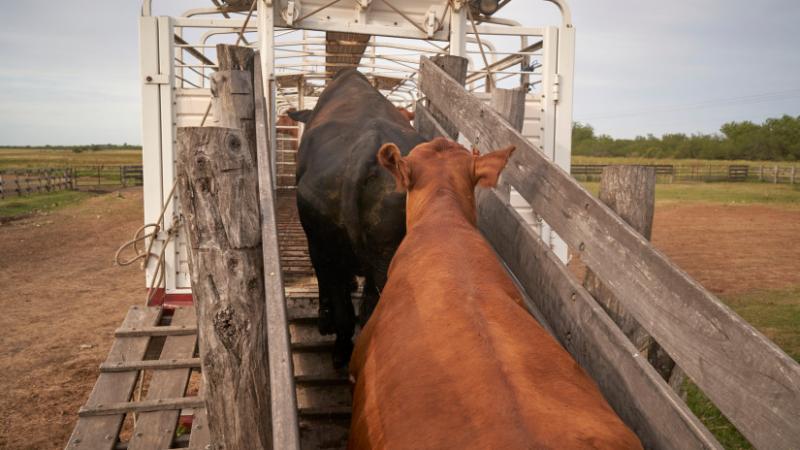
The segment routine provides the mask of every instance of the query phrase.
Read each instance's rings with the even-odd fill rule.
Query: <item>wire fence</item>
[[[655,168],[658,182],[665,183],[694,182],[764,182],[790,184],[800,183],[800,171],[797,166],[759,165],[720,165],[716,164],[696,165],[655,165],[645,165]],[[573,177],[581,181],[599,181],[605,164],[573,164],[570,169]]]
[[[62,168],[12,169],[0,170],[0,199],[12,196],[20,196],[60,190],[110,190],[122,187],[139,186],[143,184],[143,169],[141,165],[85,165]],[[696,165],[682,165],[654,164],[646,165],[655,169],[658,182],[665,183],[700,182],[763,182],[781,184],[800,184],[800,171],[797,166],[759,165],[720,165],[716,164]],[[572,176],[580,181],[599,181],[605,164],[572,164],[571,169]],[[284,182],[293,184],[294,161],[287,158],[294,156],[287,154],[279,167],[279,177],[285,177]],[[293,153],[290,149],[284,153]]]
[[[141,165],[85,165],[62,168],[8,169],[0,170],[0,199],[15,196],[24,196],[32,194],[51,192],[61,190],[98,190],[102,191],[131,186],[143,185],[143,171]]]

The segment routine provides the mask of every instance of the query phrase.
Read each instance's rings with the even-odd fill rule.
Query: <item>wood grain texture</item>
[[[600,185],[599,200],[607,205],[646,239],[650,239],[652,232],[652,226],[655,204],[656,170],[651,167],[626,165],[627,166],[608,166],[603,169]],[[665,380],[669,381],[675,364],[669,356],[630,314],[595,274],[591,270],[587,270],[583,285],[604,309],[638,350],[653,366]]]
[[[178,188],[184,212],[191,253],[190,268],[194,299],[196,303],[199,342],[208,418],[212,441],[223,444],[228,449],[266,449],[272,446],[264,284],[257,178],[252,153],[241,130],[213,127],[178,128]]]
[[[468,60],[462,57],[451,55],[439,55],[433,57],[428,61],[438,67],[463,86],[466,78],[466,74],[468,66]],[[440,111],[436,105],[429,103],[427,105],[430,113],[433,117],[447,132],[447,137],[457,141],[459,130],[457,125],[453,123]],[[420,73],[420,85],[426,84],[425,76]],[[425,128],[429,126],[423,124],[422,127]]]
[[[255,161],[255,119],[254,100],[251,74],[247,71],[235,70],[217,71],[211,75],[212,113],[213,120],[209,123],[214,126],[238,129],[242,130],[246,138],[251,154],[251,159]]]
[[[541,151],[504,121],[491,107],[484,105],[424,56],[421,62],[422,91],[482,152],[515,144],[517,149],[505,171],[508,180],[568,245],[580,252],[580,257],[603,281],[622,304],[662,346],[720,409],[754,445],[764,448],[792,448],[800,440],[800,374],[800,365],[672,263],[610,209],[596,199],[565,172],[547,159]]]
[[[261,215],[260,228],[265,287],[270,377],[272,400],[271,410],[274,448],[291,450],[299,448],[299,437],[296,394],[295,389],[283,279],[279,250],[275,192],[272,188],[273,184],[270,160],[268,116],[265,97],[262,90],[260,56],[257,54],[255,68],[255,118],[257,142],[257,180]]]
[[[602,393],[621,418],[639,437],[646,448],[663,449],[722,448],[686,406],[639,354],[625,336],[589,294],[575,279],[518,214],[493,191],[480,190],[478,194],[479,216],[479,227],[520,283],[549,326],[553,334],[597,383]]]
[[[129,450],[162,448],[169,448],[174,436],[180,410],[167,410],[141,413],[137,419],[135,429],[128,446]],[[177,398],[184,395],[191,371],[190,367],[173,369],[157,370],[152,373],[146,399],[151,400]],[[189,358],[193,356],[197,341],[197,335],[189,336],[171,336],[165,339],[165,343],[159,360],[168,361],[178,358]],[[172,325],[193,325],[196,321],[195,308],[180,308],[175,311],[172,321]]]
[[[526,91],[520,88],[510,89],[494,88],[491,93],[490,104],[515,130],[521,132],[524,124],[525,108],[525,99]],[[496,190],[500,196],[506,203],[510,203],[510,186],[505,180],[502,172],[497,185]]]
[[[124,414],[109,415],[79,418],[71,437],[67,444],[67,448],[74,449],[88,448],[93,449],[113,449],[121,426],[124,419]],[[101,373],[98,378],[85,406],[90,408],[120,402],[126,402],[130,399],[138,377],[137,371],[118,373]],[[110,363],[133,360],[141,360],[144,356],[150,337],[123,337],[115,339],[106,361]],[[123,322],[123,327],[154,326],[160,318],[160,309],[132,306]]]

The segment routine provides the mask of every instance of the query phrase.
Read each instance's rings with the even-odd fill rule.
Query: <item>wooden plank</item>
[[[141,337],[164,336],[183,336],[197,334],[197,326],[179,325],[174,326],[147,326],[121,327],[115,331],[115,337],[119,338],[126,337]]]
[[[210,436],[206,410],[204,409],[195,409],[194,414],[191,432],[189,438],[189,448],[195,450],[206,450],[211,440]]]
[[[439,66],[437,67],[446,73],[463,87],[466,77],[466,73],[469,61],[465,58],[452,55],[439,55],[425,61]],[[453,123],[440,111],[436,105],[429,102],[427,105],[430,113],[433,117],[447,132],[446,136],[457,141],[459,128]],[[420,86],[424,86],[427,81],[422,73],[420,75]]]
[[[300,447],[297,411],[297,404],[289,336],[285,296],[279,251],[275,193],[273,188],[270,160],[267,102],[262,89],[260,55],[256,55],[255,74],[255,124],[257,140],[257,175],[259,191],[259,207],[261,214],[260,229],[264,283],[266,300],[267,334],[272,405],[273,448],[292,450]]]
[[[138,416],[132,437],[128,445],[128,450],[163,448],[168,448],[173,440],[180,411],[176,410],[145,412]],[[180,397],[184,395],[191,373],[191,368],[183,368],[156,371],[152,375],[145,400],[160,400]],[[190,336],[171,336],[166,338],[162,352],[160,356],[160,361],[170,362],[177,361],[177,358],[192,358],[197,342],[197,335]],[[193,325],[196,321],[195,308],[180,308],[175,310],[172,321],[172,325]],[[188,359],[194,363],[199,367],[199,359]]]
[[[205,383],[205,396],[212,440],[231,450],[271,448],[269,369],[267,356],[266,319],[259,220],[258,189],[256,181],[255,167],[248,141],[240,130],[214,127],[178,128],[178,198],[186,199],[183,208],[191,258],[190,271],[195,305],[197,309],[200,356]]]
[[[523,128],[525,116],[525,100],[526,90],[520,88],[510,89],[494,88],[491,93],[490,104],[515,130],[521,132]],[[506,203],[510,202],[510,186],[506,183],[502,174],[501,175],[497,185],[497,190]]]
[[[554,335],[598,384],[605,397],[620,416],[640,438],[646,448],[720,448],[718,443],[680,399],[665,383],[585,289],[571,275],[568,270],[544,244],[522,218],[493,191],[482,190],[478,193],[479,215],[478,223],[481,230],[510,269],[544,317]]]
[[[190,368],[200,368],[200,358],[184,358],[182,359],[166,359],[126,362],[108,363],[104,363],[100,365],[100,372],[122,372],[134,370],[164,370]]]
[[[656,169],[653,167],[626,165],[605,166],[602,172],[599,195],[599,199],[616,213],[647,240],[651,238],[655,201]],[[604,309],[639,351],[666,381],[670,380],[675,364],[672,360],[638,322],[633,318],[595,274],[588,269],[582,284]],[[680,380],[670,384],[674,386],[681,385]]]
[[[173,410],[178,410],[186,408],[200,408],[204,406],[204,401],[202,397],[196,396],[192,397],[185,397],[165,399],[145,400],[134,402],[118,402],[82,407],[79,411],[79,417],[89,417],[114,415],[137,412],[143,412]]]
[[[509,181],[568,245],[577,250],[580,257],[608,286],[611,291],[678,364],[753,444],[765,448],[788,448],[800,441],[800,365],[696,282],[674,265],[605,205],[601,203],[565,172],[547,159],[541,151],[504,121],[497,113],[470,94],[424,56],[421,63],[422,87],[424,94],[452,120],[472,143],[484,152],[514,144],[517,149],[504,172]]]
[[[449,137],[446,130],[438,123],[429,110],[425,107],[421,101],[417,101],[415,107],[415,117],[414,122],[415,128],[419,134],[429,139],[431,139],[436,136]]]
[[[124,419],[124,413],[110,416],[79,418],[67,444],[67,448],[113,449],[121,426]],[[128,401],[131,396],[139,374],[133,371],[124,373],[100,373],[86,403],[86,407],[94,407],[98,405]],[[148,337],[122,337],[114,340],[106,361],[110,363],[132,360],[141,360],[145,353],[149,339]],[[160,317],[160,309],[136,306],[132,306],[128,312],[122,326],[127,328],[156,325]]]

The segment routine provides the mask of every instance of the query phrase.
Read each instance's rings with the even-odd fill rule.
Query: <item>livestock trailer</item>
[[[446,134],[483,151],[513,143],[518,149],[505,171],[501,189],[478,195],[479,226],[521,288],[530,311],[593,377],[613,408],[649,448],[720,448],[719,444],[565,265],[570,257],[578,257],[689,376],[756,446],[787,449],[800,440],[800,369],[794,361],[664,257],[611,210],[591,196],[570,177],[575,30],[566,0],[531,2],[501,0],[222,0],[173,2],[144,0],[140,20],[144,213],[144,262],[147,305],[130,309],[70,439],[67,448],[203,448],[231,422],[248,419],[247,399],[210,397],[224,380],[214,379],[223,363],[212,367],[197,349],[198,333],[220,334],[220,328],[236,323],[236,307],[205,311],[194,303],[186,218],[190,209],[181,187],[196,182],[178,174],[180,128],[231,126],[220,95],[236,96],[250,112],[240,128],[255,137],[259,165],[238,163],[239,193],[258,181],[263,272],[266,301],[254,306],[266,316],[248,323],[262,324],[269,351],[268,376],[269,398],[261,444],[278,448],[342,448],[346,443],[350,405],[348,377],[331,369],[327,354],[332,343],[314,331],[316,287],[293,199],[296,150],[303,126],[284,117],[287,110],[313,108],[320,94],[338,70],[355,67],[396,106],[415,111],[415,127],[427,137]],[[241,217],[254,207],[245,198],[240,205],[223,205],[227,219]],[[222,80],[218,74],[233,68],[249,72],[245,85]],[[438,62],[451,57],[465,58],[466,70],[457,75]],[[212,412],[222,401],[229,417]],[[248,270],[238,266],[229,270],[233,274]]]

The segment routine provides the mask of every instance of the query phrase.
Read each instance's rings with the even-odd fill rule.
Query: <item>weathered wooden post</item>
[[[654,211],[656,175],[654,167],[634,166],[608,166],[603,169],[600,186],[599,199],[608,206],[644,237],[649,240],[651,236]],[[675,364],[648,333],[641,326],[620,304],[594,273],[588,270],[584,281],[584,285],[640,352],[653,366],[666,381],[670,381]]]
[[[792,166],[791,171],[791,177],[790,182],[791,184],[795,184],[796,174],[796,166]]]
[[[779,173],[779,167],[780,166],[776,165],[774,167],[773,179],[773,183],[776,184],[778,183]]]
[[[266,320],[257,181],[252,153],[242,132],[234,129],[214,127],[194,127],[178,129],[178,192],[183,206],[191,252],[191,278],[198,320],[198,334],[206,403],[212,440],[226,449],[266,449],[271,447],[269,373],[265,324]]]
[[[440,55],[429,58],[430,60],[463,86],[466,80],[466,73],[468,65],[468,60],[462,57],[451,55]],[[458,128],[434,105],[429,103],[426,111],[430,113],[435,120],[443,129],[447,133],[447,137],[457,141],[458,135]],[[435,127],[428,119],[427,115],[423,111],[423,114],[415,114],[415,127],[419,133],[425,136],[435,135],[434,129]],[[420,84],[425,84],[424,77],[420,77]]]
[[[212,441],[227,449],[267,449],[272,447],[270,380],[261,226],[259,202],[252,76],[249,71],[226,69],[241,66],[251,49],[223,49],[220,54],[220,70],[212,75],[214,121],[221,126],[181,128],[178,132],[178,194],[184,209],[190,246],[192,250],[191,269],[193,292],[196,304],[201,362],[205,384],[205,395]]]
[[[523,88],[510,89],[494,88],[491,92],[491,97],[490,104],[497,112],[511,124],[514,129],[521,132],[523,127],[525,114],[525,96],[526,92]],[[496,189],[501,195],[502,200],[507,203],[510,202],[510,185],[504,181],[502,173]]]

